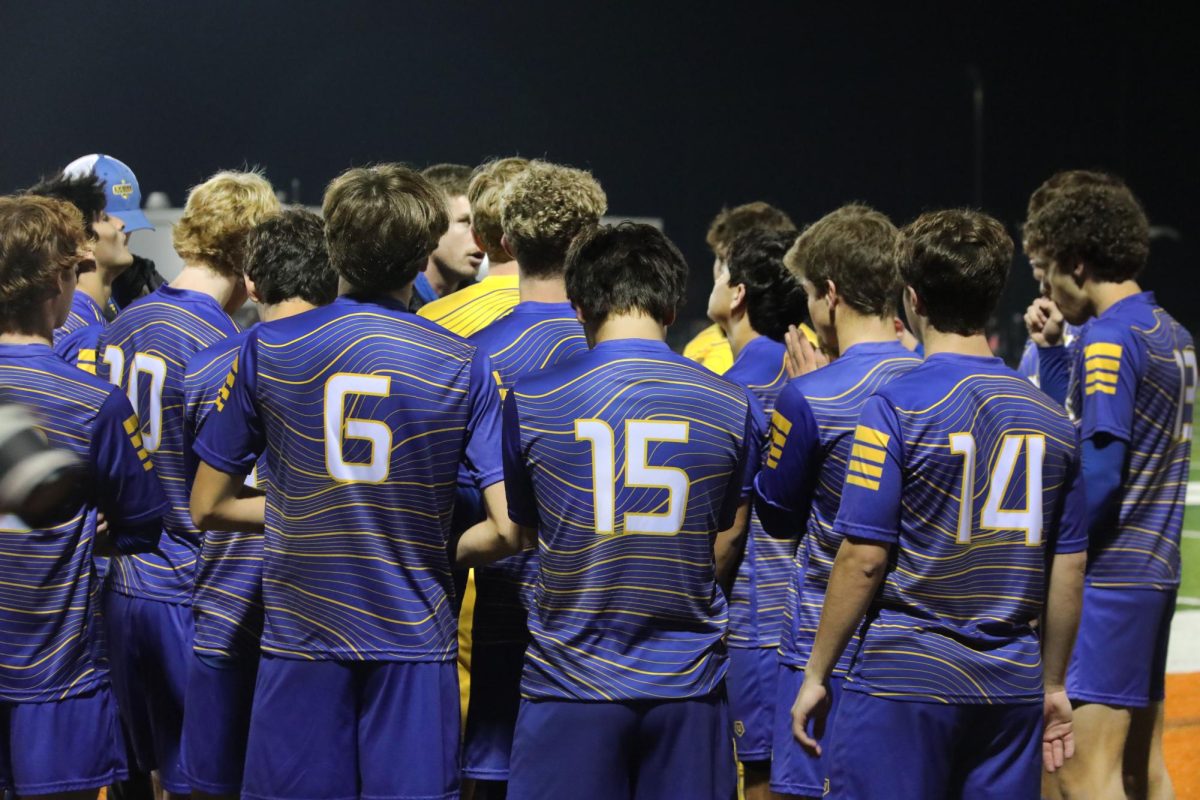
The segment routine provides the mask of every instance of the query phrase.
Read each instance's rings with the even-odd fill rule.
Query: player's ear
[[[746,305],[746,288],[744,284],[735,284],[730,286],[730,315],[732,316],[740,311],[745,311]]]
[[[1089,271],[1083,261],[1079,261],[1075,265],[1071,272],[1071,274],[1077,286],[1082,286],[1087,277]]]
[[[517,257],[506,234],[501,237],[501,247],[509,256],[512,260],[517,260]]]
[[[250,300],[256,303],[260,303],[261,301],[254,282],[249,275],[244,275],[243,278],[246,290]]]
[[[832,279],[827,279],[826,284],[826,289],[825,298],[830,309],[833,310],[840,300],[836,283]]]
[[[910,321],[914,316],[926,317],[927,316],[923,301],[912,286],[905,286],[905,296],[906,310],[909,314]]]

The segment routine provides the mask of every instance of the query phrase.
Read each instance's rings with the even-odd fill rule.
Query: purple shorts
[[[116,706],[108,686],[101,686],[86,694],[61,700],[37,703],[9,703],[0,701],[0,793],[10,788],[18,797],[96,789],[127,778],[127,772],[123,741],[118,722]]]
[[[242,797],[262,800],[311,800],[409,798],[429,800],[458,798],[460,721],[456,662],[352,662],[291,660],[265,654],[261,657],[254,696]]]
[[[258,660],[257,656],[245,658],[222,658],[194,654],[188,679],[182,745],[183,769],[193,788],[209,794],[240,795],[246,756],[246,747]]]
[[[831,706],[821,743],[823,752],[821,756],[810,755],[794,738],[791,723],[791,710],[804,679],[804,670],[782,663],[777,663],[777,688],[776,692],[773,747],[773,758],[771,766],[770,787],[773,792],[806,797],[822,797],[827,785],[830,748],[834,740],[837,715],[843,692],[844,677],[830,677],[830,696]],[[813,730],[810,722],[809,733]]]
[[[974,800],[1008,800],[1039,797],[1042,768],[1042,704],[1011,705],[958,705],[884,699],[853,690],[848,683],[840,698],[836,736],[832,742],[828,798],[863,800],[924,800],[928,798],[970,798]]]
[[[1143,708],[1164,699],[1167,652],[1171,623],[1176,603],[1176,591],[1094,588],[1085,586],[1081,619],[1066,682],[1067,695],[1075,702],[1092,702],[1131,708]]]
[[[193,629],[191,607],[130,597],[109,589],[104,594],[105,625],[113,689],[133,752],[142,771],[157,770],[162,785],[172,793],[190,794],[191,786],[181,767],[181,741],[188,670],[192,660]]]
[[[776,681],[778,673],[778,656],[774,648],[731,648],[729,652],[729,669],[726,680],[730,714],[732,718],[737,759],[742,762],[770,761],[772,755],[772,737],[776,700]]]
[[[518,718],[508,788],[508,800],[543,800],[547,798],[569,798],[573,800],[675,800],[679,798],[732,798],[736,790],[737,774],[728,708],[722,691],[703,698],[668,701],[593,702],[522,699]]]
[[[463,776],[477,780],[508,781],[513,739],[520,702],[520,685],[526,647],[524,643],[491,644],[487,645],[475,643],[472,653],[470,693],[465,734]]]

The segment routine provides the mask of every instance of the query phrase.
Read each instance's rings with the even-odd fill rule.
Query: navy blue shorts
[[[472,653],[470,693],[465,734],[463,776],[479,780],[508,781],[513,738],[521,699],[520,686],[526,645],[522,643],[482,644],[475,642]]]
[[[569,798],[573,800],[676,800],[680,798],[732,798],[736,790],[737,773],[728,708],[722,691],[704,698],[669,701],[593,702],[522,699],[518,718],[508,790],[508,800],[544,800],[548,798]]]
[[[105,625],[113,689],[133,752],[142,771],[157,770],[161,784],[172,793],[190,793],[191,786],[181,767],[181,741],[188,670],[192,659],[193,626],[191,607],[129,597],[109,589],[104,594]]]
[[[242,797],[262,800],[311,800],[409,798],[436,800],[458,798],[460,717],[456,662],[350,662],[293,660],[265,654],[261,657],[253,704]]]
[[[922,800],[954,797],[975,800],[1008,800],[1039,797],[1042,771],[1042,705],[955,705],[927,702],[910,702],[876,697],[847,688],[841,695],[836,735],[832,743],[828,798],[859,800]]]
[[[759,648],[747,649],[730,647],[729,652],[729,669],[726,680],[730,714],[732,718],[737,759],[742,762],[770,761],[772,754],[773,721],[775,714],[778,656],[774,648]]]
[[[95,789],[128,778],[123,741],[118,722],[116,705],[108,686],[101,686],[86,694],[61,700],[37,703],[0,703],[0,791],[11,788],[18,797]]]
[[[1166,666],[1170,629],[1176,602],[1176,591],[1094,588],[1085,586],[1081,619],[1066,682],[1067,695],[1075,702],[1092,702],[1131,708],[1143,708],[1164,699]]]
[[[194,654],[188,679],[182,745],[183,770],[193,788],[211,794],[240,795],[246,756],[246,747],[258,660],[257,656],[245,658],[220,658]]]
[[[844,677],[830,677],[830,694],[831,706],[821,743],[823,756],[810,755],[793,737],[791,721],[791,710],[804,680],[804,670],[778,662],[773,743],[773,757],[771,766],[770,787],[773,792],[808,797],[820,797],[824,794],[829,773],[830,749],[835,736],[837,714],[843,693]],[[811,735],[814,727],[810,722],[808,730]]]

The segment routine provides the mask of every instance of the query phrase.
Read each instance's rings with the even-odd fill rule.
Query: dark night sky
[[[1184,242],[1157,244],[1145,284],[1158,290],[1165,306],[1197,331],[1197,297],[1185,257],[1198,227],[1196,124],[1185,109],[1198,99],[1194,37],[1179,19],[1147,17],[1128,3],[1096,3],[1073,10],[1031,4],[959,3],[940,11],[849,12],[807,3],[382,3],[102,3],[61,0],[41,3],[5,3],[0,11],[1,129],[0,191],[11,191],[87,152],[106,151],[132,164],[145,190],[163,189],[179,204],[187,187],[218,169],[258,163],[281,188],[299,178],[304,202],[318,203],[323,185],[344,167],[380,160],[477,162],[488,156],[518,153],[589,167],[604,184],[614,213],[660,216],[694,268],[689,313],[701,315],[712,263],[702,240],[708,222],[720,206],[765,198],[807,223],[849,199],[869,202],[903,223],[925,208],[974,203],[970,64],[982,74],[986,95],[983,207],[1017,230],[1029,191],[1060,167],[1103,167],[1123,175],[1143,200],[1154,223],[1178,229]],[[1034,290],[1019,259],[1006,303],[1014,311]]]

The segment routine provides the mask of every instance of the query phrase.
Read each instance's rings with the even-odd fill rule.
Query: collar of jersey
[[[50,355],[54,352],[49,344],[38,343],[16,344],[12,343],[0,344],[0,357],[38,357]]]
[[[1135,305],[1145,305],[1152,306],[1156,304],[1156,300],[1153,291],[1144,291],[1133,295],[1123,298],[1115,303],[1103,312],[1100,316],[1102,318],[1110,317],[1120,312],[1120,310]]]
[[[619,339],[609,340],[595,344],[592,348],[593,352],[605,353],[612,352],[636,352],[660,354],[672,353],[666,342],[654,340],[634,338]]]
[[[849,356],[886,354],[894,352],[898,355],[909,355],[915,358],[918,357],[897,341],[869,341],[854,344],[841,354],[839,358],[844,358]]]
[[[335,303],[342,304],[351,303],[359,305],[374,305],[381,306],[390,310],[398,311],[406,313],[410,313],[407,306],[399,299],[386,295],[377,295],[368,297],[362,295],[349,294],[342,295],[335,299]]]
[[[1004,366],[1003,360],[996,356],[988,356],[970,355],[958,353],[947,353],[943,352],[925,356],[925,363],[936,362],[947,362],[967,364],[999,366]]]
[[[535,314],[541,316],[559,317],[559,316],[575,318],[575,311],[569,302],[558,302],[554,303],[548,302],[522,301],[513,307],[512,314]]]

